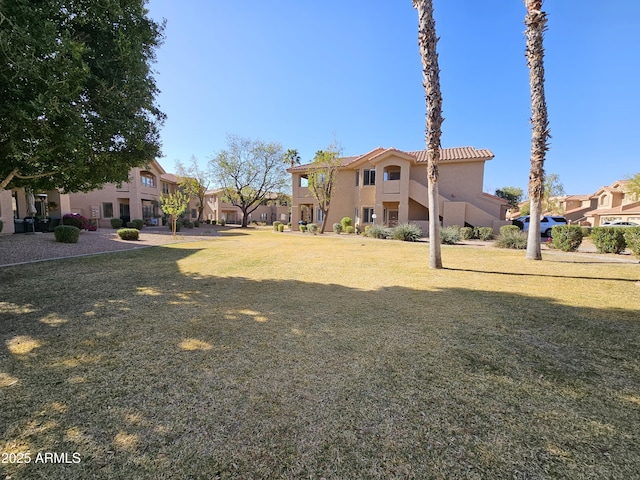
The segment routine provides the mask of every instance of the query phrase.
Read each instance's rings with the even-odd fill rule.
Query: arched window
[[[383,180],[385,181],[400,180],[401,176],[401,168],[398,166],[388,166],[384,168],[383,176]]]
[[[143,186],[150,187],[155,187],[156,185],[156,179],[154,175],[152,173],[148,172],[141,172],[141,183]]]

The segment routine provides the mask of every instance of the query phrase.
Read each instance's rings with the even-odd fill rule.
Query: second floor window
[[[363,170],[363,185],[375,185],[375,169],[371,169],[367,170]]]
[[[150,187],[155,187],[156,185],[155,176],[149,173],[141,173],[141,183],[143,186]]]

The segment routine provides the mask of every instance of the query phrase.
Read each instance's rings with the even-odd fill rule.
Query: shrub
[[[392,238],[398,240],[415,242],[416,241],[423,236],[422,230],[418,225],[409,223],[405,223],[398,225],[392,229],[391,234]]]
[[[640,227],[631,227],[625,229],[624,236],[626,242],[626,246],[630,249],[637,258],[640,258]]]
[[[226,218],[225,220],[224,218],[220,220],[219,223],[221,226],[225,226],[226,224]]]
[[[182,225],[186,228],[194,228],[194,223],[189,220],[185,219],[183,220],[182,221]]]
[[[332,226],[333,232],[337,234],[339,234],[342,232],[343,228],[341,223],[334,223]]]
[[[280,223],[278,226],[278,232],[283,232],[284,230],[284,224]]]
[[[133,219],[132,222],[134,224],[134,228],[141,230],[144,226],[144,220],[140,219]]]
[[[588,237],[591,235],[592,231],[592,227],[586,226],[581,226],[582,231],[583,235],[583,239],[584,237]]]
[[[474,229],[474,234],[475,234],[477,228],[477,238],[483,241],[487,241],[493,239],[493,229],[490,227],[476,227],[476,229]]]
[[[459,226],[448,226],[440,229],[440,239],[442,244],[452,245],[456,244],[460,241],[461,237],[460,228]]]
[[[518,226],[514,225],[504,225],[500,227],[500,235],[504,235],[506,233],[504,232],[512,231],[516,232],[521,230]]]
[[[463,227],[461,228],[460,229],[460,233],[461,239],[466,240],[473,239],[474,228],[470,227]]]
[[[79,236],[80,230],[78,227],[71,225],[61,225],[54,228],[54,234],[56,242],[67,243],[77,243]]]
[[[182,222],[178,220],[176,223],[176,232],[180,232],[181,228],[182,228],[183,224]]]
[[[199,228],[200,226],[200,222],[197,220],[193,222],[195,228]]]
[[[613,253],[620,254],[625,250],[626,246],[623,228],[611,227],[597,227],[592,230],[591,238],[599,254],[600,253]]]
[[[74,226],[79,229],[87,229],[89,223],[87,218],[79,214],[75,213],[71,213],[63,215],[63,225]]]
[[[123,223],[122,219],[118,218],[112,218],[110,219],[111,227],[114,229],[118,229],[122,227]]]
[[[527,245],[527,234],[516,227],[516,229],[505,229],[503,232],[501,228],[501,233],[496,240],[495,246],[501,248],[522,249],[526,249]]]
[[[299,225],[299,228],[300,232],[305,233],[307,230],[307,226],[305,225]]]
[[[136,229],[136,223],[132,222],[134,221],[128,221],[130,222],[126,222],[126,228],[131,229]]]
[[[317,224],[313,223],[309,223],[307,226],[307,228],[310,233],[317,234],[319,227]]]
[[[345,229],[345,233],[350,234],[354,234],[356,229],[352,226],[347,226]]]
[[[138,240],[139,238],[139,230],[135,228],[122,228],[117,231],[118,236],[123,240]],[[133,222],[129,222],[127,223],[131,223]]]
[[[279,231],[279,226],[282,225],[282,222],[278,221],[274,221],[273,224],[273,230],[275,231]]]
[[[347,230],[346,229],[346,227],[354,225],[353,224],[352,219],[349,217],[343,217],[340,222],[343,231]]]
[[[573,252],[577,250],[581,244],[583,238],[582,227],[575,225],[557,225],[552,228],[552,240],[551,242],[554,248],[567,252]]]
[[[365,227],[365,236],[372,237],[370,238],[384,239],[388,238],[390,234],[390,231],[379,225],[373,225]]]

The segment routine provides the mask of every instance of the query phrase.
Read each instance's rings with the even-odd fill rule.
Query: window
[[[355,186],[359,186],[359,182],[360,174],[359,170],[355,172]]]
[[[363,171],[364,177],[363,181],[363,185],[375,185],[375,169],[369,169]]]
[[[103,212],[103,218],[112,218],[113,216],[113,203],[111,202],[103,202],[102,206]]]
[[[197,218],[198,216],[198,214],[197,209],[193,208],[191,210],[191,217],[193,218]]]
[[[304,187],[302,188],[308,187],[308,177],[305,175],[301,175],[299,178],[299,187]]]
[[[164,195],[168,195],[169,193],[169,186],[166,182],[162,182],[162,192]]]
[[[399,167],[389,167],[384,170],[384,181],[400,180],[401,171]]]
[[[374,208],[363,207],[363,223],[373,223],[373,220]]]
[[[141,183],[143,186],[150,187],[154,187],[156,186],[155,177],[153,174],[146,172],[142,172],[141,175]]]
[[[316,219],[317,217],[317,222],[321,223],[322,221],[323,223],[323,213],[321,209],[319,207],[317,210],[317,214]]]

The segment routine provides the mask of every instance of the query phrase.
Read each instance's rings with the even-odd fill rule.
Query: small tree
[[[161,196],[161,207],[164,213],[170,215],[171,219],[172,234],[174,238],[176,237],[177,219],[187,210],[190,197],[181,191],[174,192],[176,193]]]
[[[630,194],[635,201],[640,200],[640,173],[637,173],[633,176],[628,178],[625,187],[625,193]]]
[[[205,195],[212,181],[212,174],[210,169],[204,169],[199,166],[196,156],[192,156],[188,167],[179,162],[176,163],[176,168],[179,178],[179,185],[183,191],[189,196],[198,198],[198,221],[202,222],[205,205]]]
[[[334,141],[326,150],[317,152],[307,174],[309,190],[318,203],[319,207],[323,214],[323,221],[319,232],[324,234],[327,223],[330,204],[338,169],[341,163],[340,156],[341,150]]]
[[[500,198],[506,200],[509,205],[513,208],[517,209],[519,204],[522,200],[523,196],[523,191],[521,188],[509,186],[506,186],[502,188],[495,190],[495,195]]]
[[[544,176],[544,183],[543,198],[544,212],[554,214],[563,214],[564,210],[561,206],[558,198],[565,194],[563,185],[560,180],[558,174],[551,173]]]

